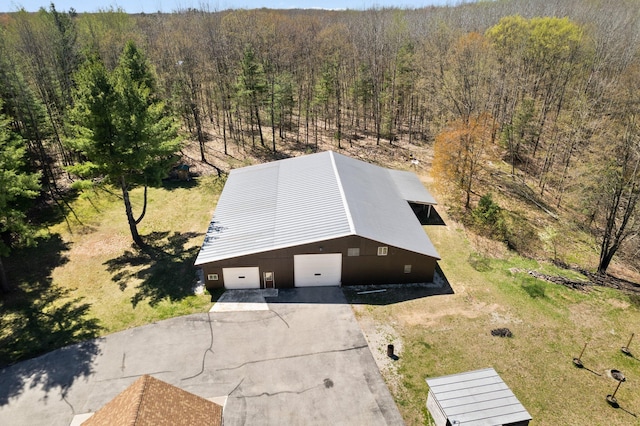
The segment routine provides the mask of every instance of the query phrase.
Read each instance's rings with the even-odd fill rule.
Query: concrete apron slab
[[[353,425],[400,425],[403,421],[381,376],[350,306],[339,288],[280,290],[277,297],[266,297],[267,310],[205,313],[176,318],[113,334],[93,342],[96,348],[91,356],[76,345],[0,370],[0,425],[69,425],[75,416],[96,411],[145,373],[205,398],[227,396],[223,414],[225,426],[244,425],[323,425],[330,424]]]
[[[278,297],[278,289],[256,289],[254,290],[226,290],[223,294],[212,307],[209,312],[230,312],[253,311],[268,311],[269,309],[264,297]]]

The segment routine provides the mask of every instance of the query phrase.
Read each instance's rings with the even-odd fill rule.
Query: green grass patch
[[[533,279],[530,279],[526,282],[521,284],[523,289],[530,297],[535,299],[538,298],[545,298],[545,287],[542,283],[538,282]]]
[[[192,290],[196,281],[196,270],[193,264],[224,182],[214,177],[204,177],[191,182],[180,183],[172,182],[160,188],[150,188],[146,215],[138,229],[152,250],[143,252],[133,247],[121,197],[116,189],[109,188],[86,192],[72,200],[66,217],[50,215],[58,218],[57,223],[49,223],[36,247],[15,251],[4,261],[8,276],[16,290],[0,302],[0,367],[72,343],[175,316],[208,311],[212,304],[210,294],[194,295]],[[135,215],[142,209],[143,192],[141,187],[130,192]]]
[[[640,295],[636,294],[631,294],[633,295],[629,295],[629,300],[632,306],[633,306],[638,309],[640,309]]]
[[[632,414],[640,416],[640,379],[640,364],[636,359],[623,355],[620,350],[640,323],[640,312],[628,296],[615,289],[592,287],[586,292],[539,280],[529,275],[526,271],[533,270],[550,275],[559,275],[574,279],[585,279],[579,273],[562,269],[550,263],[536,261],[508,253],[500,258],[486,257],[474,251],[465,233],[451,223],[449,227],[425,227],[442,258],[440,265],[455,293],[406,301],[384,306],[373,305],[358,311],[374,320],[393,327],[402,338],[402,351],[398,352],[397,377],[391,371],[386,373],[390,388],[406,423],[410,425],[429,424],[429,415],[424,409],[428,391],[425,378],[451,374],[489,367],[494,367],[534,418],[532,424],[572,424],[617,425],[640,424]],[[607,405],[605,398],[617,384],[605,372],[612,368],[620,369],[629,379],[621,387],[616,396],[623,410],[615,410]],[[514,333],[512,339],[491,336],[491,329],[507,327]],[[586,341],[588,346],[581,360],[588,369],[575,369],[571,360],[579,354]]]

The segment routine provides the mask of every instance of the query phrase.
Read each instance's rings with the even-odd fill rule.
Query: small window
[[[411,271],[412,265],[408,264],[409,265],[404,265],[404,273],[406,274],[411,273]]]
[[[265,282],[269,282],[273,281],[273,272],[264,272],[264,280]]]
[[[384,246],[379,246],[377,250],[377,255],[380,256],[386,256],[388,253],[388,247]]]
[[[207,277],[208,280],[211,281],[217,281],[218,279],[218,274],[208,274]]]
[[[354,248],[348,248],[348,253],[346,254],[350,257],[360,256],[360,248],[358,247]]]

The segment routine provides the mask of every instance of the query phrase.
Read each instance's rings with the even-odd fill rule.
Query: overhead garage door
[[[240,268],[223,268],[222,273],[223,271],[224,286],[228,289],[260,289],[259,268],[257,267],[242,267]]]
[[[342,253],[332,253],[328,254],[294,255],[294,278],[296,287],[327,286],[340,286],[341,278]]]

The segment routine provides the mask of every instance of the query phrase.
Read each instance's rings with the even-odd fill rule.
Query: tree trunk
[[[259,113],[259,109],[257,103],[254,106],[255,116],[257,123],[260,138],[261,146],[265,147],[265,144],[262,130],[260,117]]]
[[[138,219],[134,220],[136,225],[140,223],[143,219],[146,213],[147,205],[147,201],[148,187],[145,183],[144,190],[143,205],[143,209]]]
[[[201,119],[199,111],[199,107],[194,103],[191,104],[192,113],[195,123],[199,145],[201,158],[201,161],[206,163],[205,150],[205,138],[203,132],[201,123]]]
[[[8,281],[5,271],[2,259],[0,256],[0,291],[4,294],[11,292],[11,288]]]
[[[137,228],[137,223],[133,216],[132,208],[129,196],[129,193],[126,181],[124,176],[121,176],[120,180],[124,203],[125,205],[125,209],[129,226],[134,243],[141,249],[145,248],[146,246],[139,234]]]
[[[604,246],[601,252],[600,259],[597,271],[597,273],[601,275],[605,275],[608,268],[617,250],[617,248],[612,248],[609,250],[605,250]]]
[[[273,154],[276,155],[276,149],[275,126],[275,113],[274,108],[275,96],[274,92],[275,90],[274,86],[275,82],[273,77],[271,80],[271,94],[270,99],[271,103],[270,108],[270,114],[272,133],[272,144]],[[281,132],[281,127],[280,130]]]

